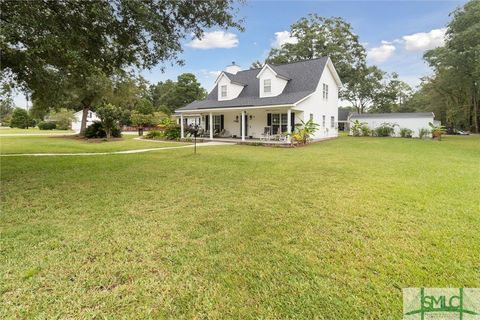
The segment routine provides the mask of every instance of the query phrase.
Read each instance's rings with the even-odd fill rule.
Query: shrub
[[[26,110],[20,108],[16,108],[13,112],[12,117],[10,121],[10,127],[15,128],[19,128],[23,129],[32,126],[31,119],[28,114]]]
[[[146,139],[149,139],[160,138],[164,136],[164,134],[163,132],[154,130],[155,131],[149,131],[145,136]]]
[[[106,138],[107,135],[105,130],[104,130],[102,125],[101,122],[95,121],[94,123],[86,128],[84,134],[86,138]],[[116,128],[113,128],[111,132],[111,136],[114,137],[121,137],[121,133],[120,129]]]
[[[38,123],[38,128],[41,130],[51,130],[56,129],[57,126],[55,122],[47,121],[42,121]]]
[[[430,137],[430,133],[431,133],[429,129],[427,128],[423,128],[419,130],[419,138],[422,139]]]
[[[400,136],[403,138],[412,138],[413,130],[412,130],[408,128],[401,128],[400,131]]]
[[[372,131],[368,126],[369,125],[363,124],[360,128],[360,129],[362,136],[370,136]]]
[[[387,123],[383,123],[382,125],[376,128],[375,129],[375,136],[380,137],[385,137],[392,136],[394,133],[394,129],[395,125],[393,124]]]
[[[108,139],[112,136],[115,137],[112,131],[118,130],[118,123],[122,116],[122,110],[119,108],[109,103],[104,103],[97,108],[97,114],[101,121],[101,125],[106,134],[106,138]]]
[[[66,108],[61,108],[61,109],[57,111],[53,111],[48,117],[49,121],[53,122],[56,124],[56,128],[60,130],[67,130],[71,127],[71,123],[74,119],[74,113],[72,110],[64,109]]]
[[[181,135],[181,131],[180,126],[176,125],[167,125],[166,127],[165,125],[164,134],[165,138],[169,140],[176,140],[180,139]]]

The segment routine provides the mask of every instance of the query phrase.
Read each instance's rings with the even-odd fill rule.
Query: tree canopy
[[[427,51],[424,56],[425,59],[434,70],[434,76],[424,79],[420,90],[415,94],[413,103],[417,108],[428,106],[437,110],[437,115],[450,126],[458,126],[465,129],[471,129],[479,133],[480,113],[479,109],[480,101],[480,1],[472,0],[452,13],[452,19],[447,27],[445,46]],[[423,104],[419,106],[421,100]]]
[[[150,90],[151,100],[155,109],[159,111],[172,112],[176,109],[194,101],[205,98],[207,94],[206,90],[202,87],[193,74],[189,73],[185,73],[178,76],[176,82],[169,80],[164,82],[160,82],[155,85],[150,86]]]
[[[231,27],[241,29],[240,21],[236,21],[234,17],[235,9],[231,0],[208,1],[200,1],[193,4],[189,1],[165,0],[146,1],[140,0],[82,1],[74,0],[70,1],[0,1],[0,26],[2,33],[0,40],[0,49],[2,53],[1,69],[3,78],[8,77],[13,84],[30,89],[32,97],[46,107],[48,101],[64,105],[64,101],[79,101],[84,110],[83,123],[87,111],[100,97],[107,84],[104,80],[121,73],[126,67],[148,68],[167,61],[180,64],[181,41],[188,36],[201,37],[205,29],[216,26],[224,28]]]

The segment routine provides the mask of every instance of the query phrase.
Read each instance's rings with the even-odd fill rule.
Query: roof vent
[[[240,66],[235,64],[234,60],[233,62],[232,60],[232,64],[226,67],[224,71],[232,74],[236,74],[238,72],[242,70]]]

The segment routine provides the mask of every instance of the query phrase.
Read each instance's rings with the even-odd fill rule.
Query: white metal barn
[[[400,128],[407,128],[413,131],[412,137],[419,137],[419,131],[424,128],[429,129],[429,123],[439,124],[434,119],[434,112],[418,112],[416,113],[378,113],[360,114],[354,113],[349,115],[349,119],[350,127],[352,127],[352,123],[357,120],[368,125],[369,129],[374,129],[385,123],[396,124],[395,129],[395,136],[400,136]]]
[[[77,133],[79,133],[81,129],[81,122],[83,113],[82,109],[74,114],[74,119],[71,123],[71,129]],[[94,121],[100,121],[96,113],[92,111],[88,111],[87,118],[86,127],[87,127],[92,124],[93,124]]]

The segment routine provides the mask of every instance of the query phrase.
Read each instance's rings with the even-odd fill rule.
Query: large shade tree
[[[2,33],[0,40],[0,49],[2,53],[1,72],[12,76],[11,81],[19,86],[24,86],[31,90],[34,99],[54,101],[58,98],[69,100],[73,95],[83,108],[82,130],[85,126],[86,114],[99,95],[96,89],[91,90],[90,80],[108,78],[129,66],[140,68],[149,68],[167,60],[178,63],[183,63],[178,54],[182,51],[181,41],[187,36],[201,37],[204,29],[216,26],[225,28],[232,27],[241,29],[239,22],[234,19],[235,10],[232,0],[204,1],[193,2],[184,0],[131,0],[85,1],[76,0],[64,1],[0,1],[0,26]]]
[[[377,68],[369,68],[366,63],[366,52],[364,47],[360,44],[358,36],[354,33],[350,24],[341,18],[337,17],[326,18],[313,14],[302,18],[291,26],[290,36],[297,40],[284,44],[279,48],[272,48],[266,60],[267,63],[278,64],[312,59],[327,56],[331,58],[344,85],[344,90],[341,91],[341,96],[355,105],[359,112],[363,112],[366,103],[372,100],[373,91],[366,92],[366,90],[375,90],[379,83],[373,83],[380,73]],[[260,63],[256,60],[251,67],[259,67]],[[368,76],[368,84],[363,83]]]
[[[194,101],[203,99],[206,97],[207,93],[205,89],[201,87],[201,85],[193,74],[189,73],[185,73],[178,76],[176,81],[168,80],[164,82],[160,82],[150,87],[150,94],[152,102],[156,110],[166,112],[172,112],[176,109]]]

